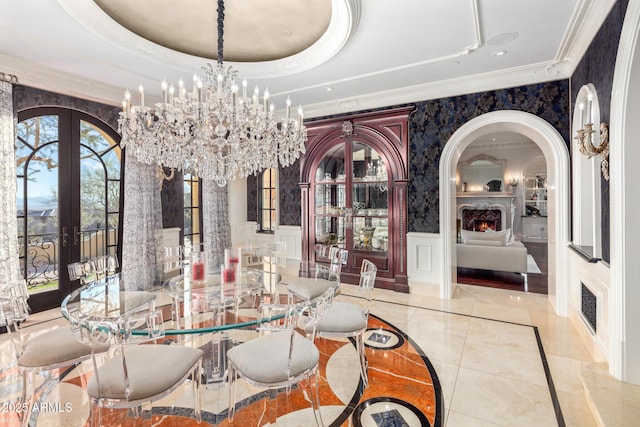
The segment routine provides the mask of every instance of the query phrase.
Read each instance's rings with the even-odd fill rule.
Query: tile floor
[[[606,374],[606,367],[593,363],[587,350],[581,342],[569,320],[555,316],[545,295],[465,285],[458,285],[451,300],[441,300],[437,295],[438,290],[435,286],[424,294],[402,294],[375,289],[371,312],[406,333],[427,356],[436,370],[442,389],[444,404],[443,418],[445,426],[547,426],[562,425],[588,427],[597,425],[616,426],[634,425],[640,407],[640,388],[615,381]],[[65,324],[57,309],[32,315],[23,328],[29,332],[56,324]],[[47,414],[39,419],[38,425],[81,425],[87,414],[76,416]],[[5,334],[0,337],[1,366],[6,366],[11,354]],[[337,298],[348,298],[356,287],[343,286],[343,294]],[[6,375],[0,378],[0,396],[7,396],[3,390]],[[59,386],[59,393],[63,396],[66,388]],[[82,397],[74,396],[74,401]]]

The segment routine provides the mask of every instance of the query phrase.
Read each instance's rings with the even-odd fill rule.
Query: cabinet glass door
[[[346,224],[345,213],[348,206],[346,190],[347,190],[345,175],[345,150],[343,145],[333,149],[323,157],[316,171],[315,179],[314,194],[315,238],[315,243],[338,246],[342,248],[346,248]]]
[[[387,170],[383,160],[379,154],[369,146],[359,142],[352,142],[352,199],[351,203],[353,210],[353,245],[354,249],[369,251],[386,251],[388,247],[388,214],[389,198]]]

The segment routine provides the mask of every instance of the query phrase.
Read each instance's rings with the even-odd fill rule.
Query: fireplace
[[[474,222],[472,231],[479,231],[484,232],[488,229],[490,229],[494,231],[496,231],[496,221],[486,220],[480,220],[476,219]]]
[[[502,211],[499,209],[465,209],[462,210],[462,228],[466,230],[479,231],[485,231],[489,229],[496,231],[502,230]]]

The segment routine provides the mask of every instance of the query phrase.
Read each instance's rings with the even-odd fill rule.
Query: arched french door
[[[18,234],[20,268],[30,293],[30,306],[35,311],[56,307],[71,290],[66,267],[69,263],[88,259],[107,254],[121,254],[119,232],[120,228],[122,159],[119,143],[120,138],[115,131],[94,117],[78,111],[59,107],[40,107],[19,112],[16,133],[16,159]]]

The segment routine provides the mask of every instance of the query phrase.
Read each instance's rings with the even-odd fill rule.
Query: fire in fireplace
[[[474,222],[474,226],[473,231],[479,231],[483,232],[487,230],[487,229],[496,230],[496,221],[480,220],[475,220]]]
[[[463,209],[462,214],[462,228],[466,230],[481,231],[485,231],[489,229],[496,231],[502,230],[502,212],[498,209]]]

